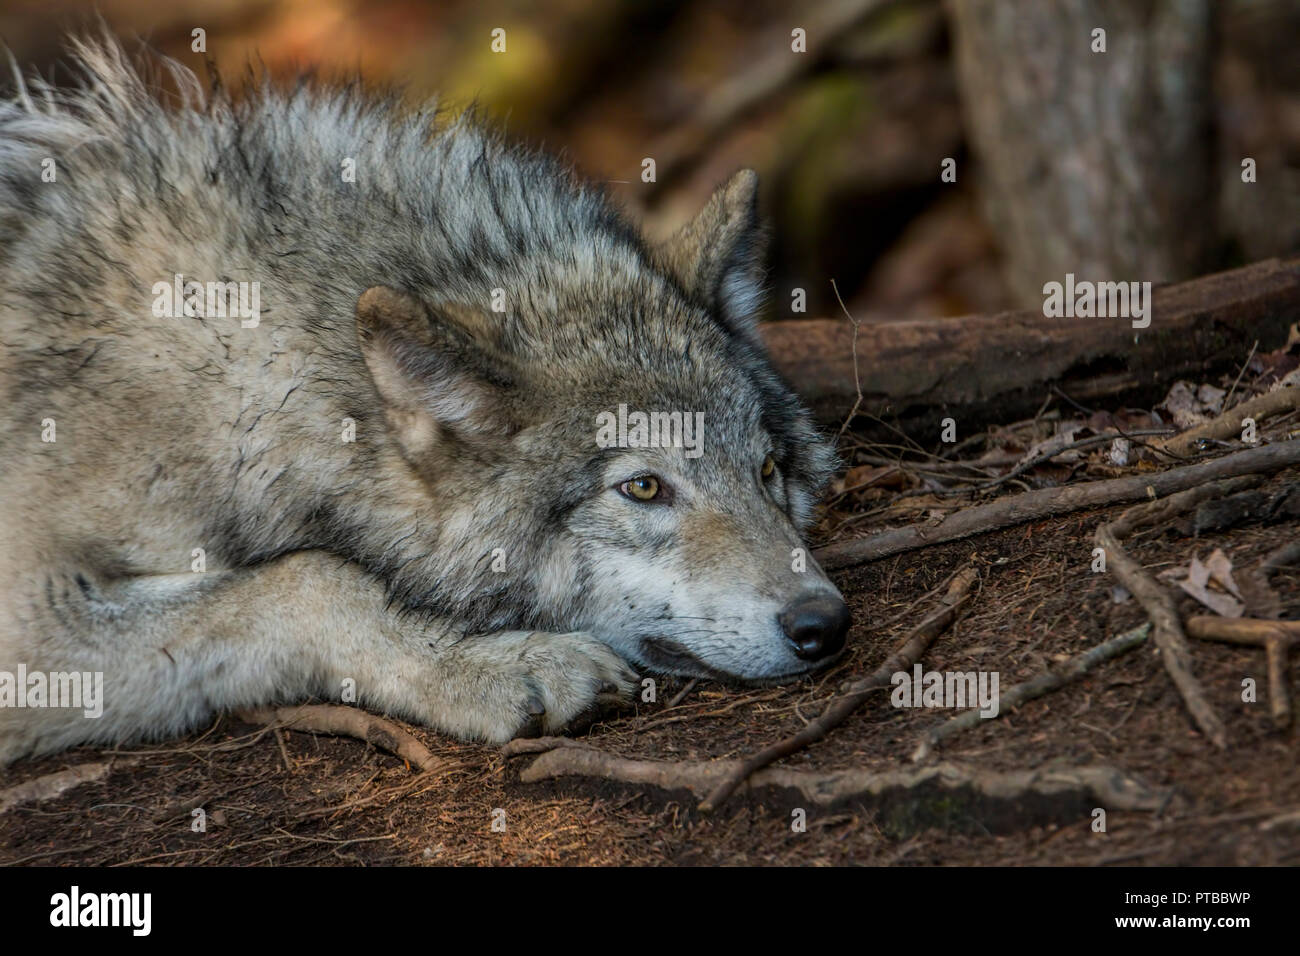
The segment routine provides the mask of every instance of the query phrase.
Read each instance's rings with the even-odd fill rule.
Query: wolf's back
[[[94,541],[91,551],[118,571],[161,572],[152,557],[180,541],[221,539],[237,557],[250,559],[286,546],[288,530],[320,520],[309,503],[329,494],[343,467],[362,468],[371,449],[332,441],[344,417],[383,428],[357,343],[354,312],[361,291],[382,284],[434,300],[488,305],[495,289],[540,289],[557,300],[566,284],[583,291],[594,281],[624,291],[648,275],[640,241],[602,196],[546,155],[505,145],[466,116],[449,119],[358,87],[262,82],[235,98],[218,85],[207,91],[187,69],[157,56],[138,68],[111,38],[74,43],[78,84],[63,89],[32,79],[0,106],[0,419],[0,501],[23,504],[23,542],[9,551],[14,561],[29,560],[52,537]],[[256,290],[260,313],[252,323],[236,315],[190,315],[170,292],[189,283]],[[563,322],[576,337],[574,314],[535,300],[534,323]],[[554,330],[539,326],[522,332],[538,344],[552,340]],[[51,441],[33,442],[50,421]],[[176,93],[159,95],[160,77]]]
[[[349,317],[359,291],[378,282],[466,301],[483,301],[492,288],[523,285],[559,262],[580,268],[584,254],[628,258],[640,241],[598,191],[577,182],[568,169],[546,155],[508,145],[476,124],[472,114],[441,118],[433,104],[411,109],[396,94],[376,95],[355,84],[340,86],[305,82],[283,88],[265,79],[236,99],[218,85],[207,92],[189,69],[156,55],[139,67],[108,37],[73,44],[80,84],[68,90],[29,80],[0,108],[0,287],[48,308],[48,317],[76,321],[77,309],[55,307],[69,302],[102,312],[113,304],[138,327],[153,284],[181,273],[203,280],[254,273],[277,310],[276,324],[308,326],[316,335]],[[178,94],[168,97],[156,91],[163,78]]]

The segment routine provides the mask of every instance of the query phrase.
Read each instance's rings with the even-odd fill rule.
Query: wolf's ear
[[[363,356],[382,401],[388,423],[409,461],[417,462],[449,437],[482,446],[514,433],[507,397],[511,378],[490,353],[478,345],[473,332],[486,321],[463,307],[432,307],[411,295],[378,285],[363,292],[356,306],[357,332]]]
[[[703,301],[736,334],[758,342],[757,313],[762,303],[763,261],[766,250],[766,238],[758,217],[757,200],[758,176],[752,169],[742,169],[717,189],[696,217],[655,250],[658,261],[688,292]]]

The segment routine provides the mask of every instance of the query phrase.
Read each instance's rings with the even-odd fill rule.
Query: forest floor
[[[1300,765],[1295,723],[1280,731],[1271,722],[1263,650],[1192,640],[1192,670],[1227,727],[1227,748],[1217,749],[1197,729],[1150,641],[1095,668],[1082,678],[951,738],[918,764],[911,759],[920,736],[953,715],[948,709],[894,707],[887,686],[827,736],[776,765],[804,771],[894,771],[944,763],[991,772],[1104,766],[1125,773],[1165,797],[1155,807],[1107,810],[1104,831],[1087,799],[1041,800],[1021,814],[960,808],[939,818],[894,813],[870,801],[806,808],[802,827],[788,800],[741,792],[712,813],[699,813],[696,795],[586,777],[523,783],[519,774],[537,757],[507,757],[497,748],[457,744],[421,727],[406,727],[445,764],[427,775],[361,740],[273,730],[227,716],[188,738],[113,751],[82,749],[12,767],[4,786],[107,760],[115,764],[102,778],[0,814],[0,863],[54,865],[551,864],[1264,865],[1300,862]],[[789,686],[743,690],[700,681],[677,699],[685,681],[661,679],[654,701],[592,726],[581,741],[614,755],[660,761],[705,761],[746,756],[804,727],[849,682],[869,674],[932,608],[945,580],[973,561],[980,575],[968,603],[921,657],[925,671],[998,672],[1002,691],[1147,620],[1143,607],[1108,574],[1092,572],[1094,531],[1124,509],[1116,504],[904,552],[832,574],[855,614],[848,653],[829,670]],[[1242,516],[1213,531],[1174,520],[1128,539],[1129,552],[1153,575],[1182,568],[1221,549],[1233,569],[1252,568],[1281,545],[1300,538],[1300,467],[1275,472],[1258,487],[1272,513]],[[818,540],[844,540],[963,505],[910,465],[883,472],[868,461],[840,476]],[[1103,448],[1062,455],[979,498],[1155,468],[1141,461],[1115,467]],[[1064,431],[1067,417],[1058,412],[995,433],[972,462],[1008,459],[1032,449],[1035,438]],[[1270,576],[1282,619],[1300,619],[1300,569],[1290,566]],[[1211,612],[1172,586],[1182,615]],[[883,451],[859,442],[846,457],[852,462]],[[192,810],[202,807],[207,827],[196,833]],[[1256,701],[1243,700],[1247,677],[1257,685]]]

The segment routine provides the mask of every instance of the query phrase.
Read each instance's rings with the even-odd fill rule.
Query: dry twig
[[[1117,439],[1130,439],[1170,434],[1170,428],[1153,428],[1128,431],[1108,430],[1104,433],[1080,439],[1020,461],[1008,472],[995,478],[975,484],[974,490],[987,491],[1006,483],[1067,452],[1113,442]]]
[[[31,803],[37,803],[57,797],[67,791],[83,784],[102,781],[114,770],[135,765],[140,760],[130,758],[123,760],[111,760],[79,765],[32,779],[0,791],[0,814],[19,806]]]
[[[1214,419],[1156,443],[1157,448],[1175,455],[1183,456],[1196,451],[1200,441],[1240,438],[1244,418],[1260,419],[1283,414],[1300,409],[1300,387],[1283,387],[1247,400],[1224,412]]]
[[[983,830],[1022,827],[1030,820],[1053,821],[1082,816],[1099,803],[1110,808],[1158,811],[1176,797],[1169,789],[1154,789],[1121,770],[1102,766],[1067,767],[1026,771],[997,772],[942,763],[931,766],[878,772],[855,770],[821,773],[771,767],[760,770],[741,785],[747,795],[762,795],[764,807],[796,807],[825,812],[848,805],[889,811],[893,828],[911,832],[930,826],[971,828]],[[740,761],[657,761],[629,759],[595,749],[560,747],[542,754],[521,772],[521,783],[534,783],[566,777],[581,777],[652,787],[669,792],[685,791],[696,797],[712,790],[735,775]]]
[[[1096,533],[1097,544],[1103,549],[1107,568],[1144,608],[1154,627],[1154,639],[1165,667],[1197,724],[1209,740],[1220,749],[1226,747],[1226,730],[1221,720],[1206,698],[1191,669],[1191,657],[1173,596],[1135,560],[1125,552],[1120,542],[1137,529],[1180,514],[1204,500],[1232,493],[1259,480],[1257,476],[1246,476],[1226,481],[1214,482],[1180,492],[1166,499],[1135,506],[1127,510],[1116,520],[1099,526]]]
[[[304,705],[295,707],[261,708],[244,711],[239,716],[247,722],[318,734],[350,736],[367,742],[378,748],[395,754],[424,772],[444,770],[450,766],[447,762],[436,757],[415,737],[391,721],[352,707],[337,705]]]
[[[501,747],[501,755],[507,759],[523,755],[545,753],[558,748],[569,747],[589,749],[598,749],[582,740],[567,737],[547,736],[533,738],[515,738]]]
[[[1289,726],[1291,719],[1291,709],[1288,687],[1288,654],[1291,647],[1300,640],[1300,622],[1286,621],[1270,621],[1247,618],[1229,618],[1207,615],[1190,617],[1187,622],[1187,634],[1198,639],[1262,647],[1266,650],[1271,716],[1276,729],[1282,730]]]
[[[1183,491],[1216,479],[1263,473],[1300,463],[1300,440],[1292,440],[1240,451],[1206,462],[1170,469],[1162,472],[1041,489],[953,512],[939,522],[922,522],[872,535],[835,543],[817,550],[814,555],[824,568],[832,570],[857,565],[902,552],[1064,514]]]
[[[692,677],[668,702],[665,709],[670,709],[675,707],[698,685],[698,679]]]
[[[1145,624],[1100,644],[1024,682],[1013,686],[999,696],[999,715],[1010,711],[1028,701],[1044,695],[1078,679],[1098,665],[1123,654],[1146,641],[1151,625]],[[925,734],[912,755],[912,761],[917,762],[927,758],[935,746],[962,731],[976,726],[984,720],[978,708],[973,708],[943,723]]]
[[[850,715],[877,690],[890,684],[893,674],[910,669],[938,635],[946,630],[970,595],[979,575],[973,566],[963,570],[953,579],[938,609],[919,624],[893,654],[869,676],[854,683],[846,694],[830,703],[820,716],[794,735],[774,744],[745,760],[731,773],[721,780],[700,805],[700,811],[708,812],[718,807],[751,775],[781,758],[798,751],[824,737]]]

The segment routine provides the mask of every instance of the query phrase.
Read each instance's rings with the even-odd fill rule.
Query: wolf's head
[[[415,470],[437,508],[436,573],[405,589],[407,602],[427,597],[477,628],[528,627],[591,631],[631,661],[658,671],[756,682],[793,677],[826,663],[841,650],[849,623],[847,606],[800,540],[834,459],[803,407],[771,368],[754,322],[761,295],[761,233],[756,214],[756,175],[744,170],[719,189],[698,216],[668,242],[651,247],[613,220],[594,238],[580,221],[571,242],[536,243],[524,235],[479,293],[370,288],[356,310],[362,350],[404,465]],[[499,206],[529,200],[500,189],[492,201]],[[556,229],[550,216],[538,228]]]

